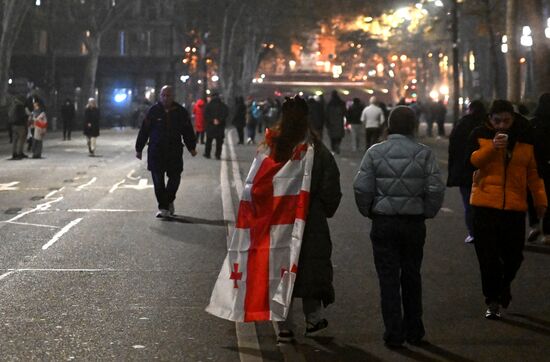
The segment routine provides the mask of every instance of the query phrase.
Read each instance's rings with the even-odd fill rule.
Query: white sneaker
[[[491,303],[486,311],[485,316],[486,319],[494,320],[498,320],[501,318],[500,307],[498,303]]]
[[[168,218],[170,215],[169,211],[164,209],[159,209],[159,210],[156,215],[157,218]]]
[[[474,241],[474,237],[470,235],[469,235],[465,238],[464,242],[470,244],[468,243],[473,243]]]
[[[175,213],[175,209],[174,204],[173,202],[169,204],[169,209],[168,209],[170,217],[171,215],[172,217]]]

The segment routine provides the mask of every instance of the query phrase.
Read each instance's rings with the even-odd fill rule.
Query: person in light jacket
[[[33,110],[31,116],[31,121],[34,128],[33,134],[32,149],[33,154],[32,158],[37,159],[42,158],[43,140],[44,136],[46,133],[48,124],[46,115],[43,108],[39,102],[33,102]]]
[[[425,333],[422,317],[421,265],[426,234],[425,218],[434,218],[443,203],[445,187],[438,165],[430,148],[414,140],[415,124],[415,115],[413,110],[405,106],[398,106],[389,115],[388,139],[369,148],[366,153],[354,181],[355,200],[361,214],[372,219],[371,238],[375,263],[380,285],[382,313],[385,327],[384,339],[387,347],[392,348],[401,347],[405,340],[412,345],[421,343]]]

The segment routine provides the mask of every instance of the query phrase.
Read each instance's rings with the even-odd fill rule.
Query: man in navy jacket
[[[149,142],[148,151],[148,168],[151,172],[159,210],[156,217],[168,217],[174,214],[174,202],[180,182],[183,169],[183,150],[182,137],[185,145],[193,157],[197,155],[196,146],[196,137],[187,110],[182,106],[174,101],[173,87],[165,86],[160,91],[160,100],[149,109],[140,129],[135,146],[137,158],[141,160],[143,147]],[[167,177],[167,183],[165,183],[165,173]]]

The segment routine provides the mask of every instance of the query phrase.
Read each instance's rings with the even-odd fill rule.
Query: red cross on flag
[[[249,172],[240,202],[235,230],[228,248],[228,253],[221,269],[206,311],[214,315],[228,320],[244,322],[273,320],[278,321],[285,320],[292,297],[292,293],[298,267],[298,261],[309,202],[309,194],[314,151],[313,146],[304,143],[297,146],[291,159],[286,162],[277,162],[268,156],[269,152],[258,152]]]

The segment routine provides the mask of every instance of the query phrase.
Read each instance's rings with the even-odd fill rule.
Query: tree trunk
[[[501,80],[500,76],[501,72],[500,66],[498,60],[498,53],[497,40],[492,20],[491,19],[491,12],[489,7],[487,4],[485,20],[488,31],[490,44],[489,51],[490,57],[489,62],[491,69],[492,90],[493,98],[502,98],[501,90],[502,90]]]
[[[86,44],[89,53],[86,62],[85,70],[82,85],[82,98],[81,100],[83,105],[87,102],[88,98],[95,98],[96,80],[96,75],[97,71],[100,52],[101,34],[91,34],[89,38],[87,39]]]
[[[1,4],[3,7],[2,11],[0,43],[0,107],[6,104],[8,89],[9,70],[10,70],[13,47],[19,35],[22,24],[31,6],[31,2],[18,0],[4,0]]]
[[[518,55],[518,44],[519,46],[518,37],[519,33],[518,22],[518,0],[507,0],[506,17],[506,34],[508,38],[508,53],[506,54],[507,76],[507,99],[516,104],[520,102],[521,91],[520,78],[520,71]]]
[[[550,92],[550,66],[549,68],[550,51],[548,45],[548,40],[545,36],[545,30],[546,20],[543,16],[543,8],[541,0],[525,0],[524,6],[525,6],[527,17],[532,30],[533,43],[532,50],[534,71],[532,73],[536,75],[534,78],[535,93],[537,97],[546,92]]]

